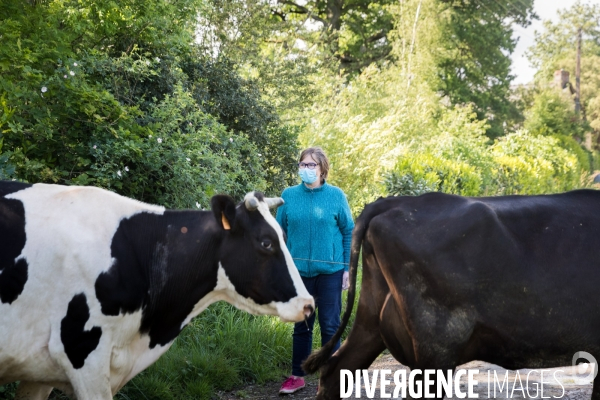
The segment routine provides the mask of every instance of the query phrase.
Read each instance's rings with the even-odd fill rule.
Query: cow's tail
[[[347,299],[346,309],[342,317],[341,323],[331,340],[320,349],[310,355],[302,365],[303,370],[310,374],[315,373],[329,358],[335,345],[341,337],[347,326],[351,316],[355,300],[358,263],[362,243],[371,218],[372,216],[367,213],[365,209],[357,219],[355,227],[352,237],[349,274],[350,282]]]

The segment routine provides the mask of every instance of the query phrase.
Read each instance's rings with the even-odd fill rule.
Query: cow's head
[[[219,226],[223,229],[223,236],[218,253],[219,261],[218,281],[216,290],[222,291],[229,302],[239,308],[254,314],[267,314],[278,315],[283,321],[300,321],[314,311],[314,301],[305,287],[284,241],[282,229],[268,210],[284,203],[282,198],[265,198],[259,191],[246,194],[244,201],[236,206],[230,197],[221,195],[215,196],[211,199],[212,210]]]

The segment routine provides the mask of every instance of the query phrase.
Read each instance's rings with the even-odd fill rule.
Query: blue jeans
[[[321,332],[321,344],[324,345],[332,338],[340,324],[341,302],[342,283],[343,269],[332,274],[322,274],[311,278],[301,277],[308,291],[315,298],[315,311],[318,311],[318,316]],[[310,354],[312,349],[313,331],[315,319],[315,313],[313,313],[307,321],[296,323],[294,327],[293,338],[292,375],[304,377],[305,373],[300,366]],[[339,340],[333,351],[334,353],[340,346]]]

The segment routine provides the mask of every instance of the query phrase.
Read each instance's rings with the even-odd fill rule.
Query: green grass
[[[268,380],[280,379],[291,355],[291,335],[292,325],[283,323],[274,317],[254,316],[238,310],[226,303],[218,303],[212,305],[186,327],[168,352],[159,359],[156,363],[133,379],[116,397],[124,399],[208,399],[215,390],[230,390],[237,386],[252,382],[262,383]]]
[[[238,389],[246,384],[280,380],[289,374],[291,369],[292,337],[293,324],[281,322],[277,317],[263,316],[254,316],[239,310],[223,301],[212,305],[189,324],[178,337],[169,351],[150,367],[138,375],[123,388],[114,398],[120,400],[173,400],[210,399],[218,391]],[[15,384],[0,386],[0,400],[14,399]],[[315,324],[313,348],[317,350],[320,346],[320,328]],[[66,399],[61,393],[54,391],[50,399]],[[343,308],[346,303],[346,291],[343,295]],[[354,319],[354,314],[350,321],[350,327]],[[359,282],[362,273],[359,268]]]

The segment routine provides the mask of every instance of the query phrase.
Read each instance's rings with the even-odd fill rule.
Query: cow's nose
[[[314,311],[314,309],[312,305],[310,304],[304,306],[304,313],[305,319],[311,316]]]

